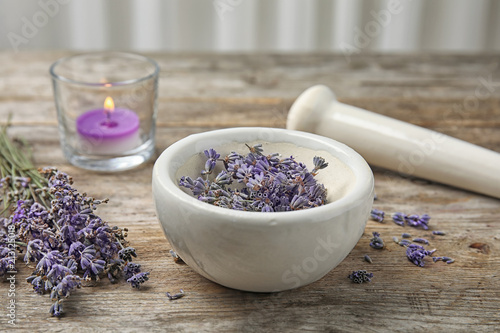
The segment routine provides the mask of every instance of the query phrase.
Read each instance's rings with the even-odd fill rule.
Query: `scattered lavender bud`
[[[436,261],[442,260],[443,257],[432,257],[433,262],[438,262]]]
[[[180,289],[180,293],[179,293],[172,295],[168,292],[166,292],[167,297],[172,301],[173,300],[179,299],[185,296],[184,290]]]
[[[418,243],[422,243],[428,245],[429,243],[427,239],[423,238],[415,238],[411,241]]]
[[[397,212],[393,214],[392,217],[393,222],[400,226],[404,226],[405,218],[406,218],[406,214],[399,212]]]
[[[385,214],[383,211],[376,209],[372,209],[370,215],[372,220],[374,220],[378,222],[383,222]]]
[[[398,237],[394,236],[392,238],[395,243],[399,244],[399,240]]]
[[[432,231],[432,234],[437,235],[443,236],[447,234],[446,233],[442,231]]]
[[[378,197],[376,193],[374,195],[374,200],[378,200]]]
[[[411,238],[412,237],[411,234],[407,233],[402,233],[401,237],[404,238]]]
[[[373,237],[371,240],[369,245],[373,248],[378,249],[383,249],[384,247],[385,246],[383,241],[378,232],[373,232]]]
[[[426,230],[428,229],[428,224],[430,220],[430,216],[428,214],[424,214],[421,216],[414,214],[413,215],[407,216],[405,219],[406,223],[410,226],[415,227],[420,227]]]
[[[357,271],[353,271],[352,274],[348,275],[348,278],[354,283],[356,283],[360,284],[366,282],[371,282],[371,278],[373,278],[373,273],[369,273],[365,270],[359,270]]]
[[[411,242],[410,241],[406,239],[402,239],[398,244],[401,246],[407,246],[411,244]]]
[[[370,263],[373,263],[372,259],[371,258],[371,257],[366,254],[364,256],[364,260]]]
[[[415,244],[409,244],[407,248],[406,253],[407,257],[411,262],[420,267],[424,267],[424,257],[430,255],[431,253],[432,252],[426,250],[423,246]]]
[[[456,261],[453,259],[451,259],[446,261],[447,264],[450,264]]]
[[[451,258],[446,256],[442,256],[444,257],[441,257],[443,261],[448,261],[453,259]]]

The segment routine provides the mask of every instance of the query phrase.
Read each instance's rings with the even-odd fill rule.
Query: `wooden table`
[[[52,52],[0,53],[0,121],[5,122],[8,114],[13,113],[11,135],[25,137],[33,146],[36,165],[53,165],[72,175],[77,188],[96,197],[110,197],[110,204],[100,207],[99,214],[112,224],[129,228],[129,240],[136,248],[143,267],[151,272],[150,280],[144,288],[136,290],[123,283],[113,285],[104,280],[76,291],[65,303],[66,316],[59,319],[48,316],[49,297],[36,295],[24,279],[31,271],[20,261],[16,289],[17,328],[33,331],[97,331],[104,330],[129,331],[237,331],[422,332],[491,332],[500,330],[500,200],[417,179],[402,177],[386,170],[374,169],[378,199],[374,206],[387,212],[427,213],[432,216],[431,229],[447,231],[445,236],[434,236],[428,231],[400,227],[390,221],[383,223],[369,221],[363,236],[351,253],[341,264],[319,281],[299,289],[273,294],[258,294],[227,289],[204,279],[185,265],[176,264],[168,254],[170,247],[160,228],[154,211],[151,192],[151,173],[153,161],[133,171],[111,174],[88,172],[69,165],[60,151],[56,115],[48,69],[53,61],[70,53]],[[405,56],[351,56],[349,63],[343,55],[233,55],[151,54],[161,66],[157,139],[158,152],[189,134],[224,127],[253,126],[284,127],[288,109],[296,97],[309,86],[320,83],[330,86],[344,102],[445,133],[500,152],[500,55],[462,56],[447,55]],[[391,236],[400,236],[402,231],[428,238],[439,255],[448,255],[457,261],[451,264],[429,262],[421,269],[408,261],[403,248],[392,242]],[[375,273],[372,283],[357,285],[345,277],[358,268]],[[0,331],[8,329],[6,315],[7,283],[0,283]],[[386,250],[374,250],[368,245],[373,231],[379,231],[387,244]],[[182,287],[188,296],[176,301],[169,301],[165,292],[178,292]],[[371,255],[373,265],[363,261],[363,254]],[[485,244],[478,249],[469,247],[474,243]]]

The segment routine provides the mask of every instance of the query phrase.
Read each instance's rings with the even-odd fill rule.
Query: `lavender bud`
[[[429,243],[427,239],[421,238],[415,238],[411,241],[418,243],[422,243],[428,245]]]
[[[368,255],[364,255],[364,260],[370,263],[373,263],[372,259]]]

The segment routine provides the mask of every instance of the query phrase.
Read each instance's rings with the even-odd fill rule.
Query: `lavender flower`
[[[204,153],[207,158],[207,160],[205,164],[205,168],[202,172],[201,171],[202,175],[206,175],[211,174],[216,164],[217,159],[220,157],[220,153],[219,155],[214,149],[208,149],[210,150],[205,150]]]
[[[423,246],[415,244],[411,244],[407,246],[406,254],[407,256],[410,261],[416,265],[420,267],[424,267],[424,260],[423,260],[426,256],[431,255],[433,251],[427,251]]]
[[[113,283],[123,270],[127,280],[136,277],[130,282],[135,288],[146,281],[149,273],[140,273],[139,265],[133,264],[125,265],[135,256],[135,249],[126,246],[126,229],[111,227],[94,213],[98,205],[108,202],[106,200],[98,200],[78,192],[72,185],[71,177],[54,169],[47,168],[40,171],[40,177],[46,180],[47,188],[33,190],[49,199],[48,201],[18,200],[12,215],[8,219],[2,218],[0,228],[0,275],[15,268],[14,263],[7,254],[4,230],[8,228],[14,230],[16,243],[27,243],[24,258],[25,263],[35,263],[35,271],[26,279],[37,293],[49,292],[54,301],[49,312],[54,316],[60,316],[62,312],[62,300],[70,295],[72,291],[80,287],[82,279],[99,279],[106,275]],[[16,179],[21,188],[28,179]],[[196,182],[187,180],[186,183],[196,187]],[[2,182],[5,186],[7,178]]]
[[[378,222],[383,222],[385,215],[386,214],[382,211],[377,209],[372,209],[370,215],[372,220],[374,220]]]
[[[323,185],[318,183],[314,177],[320,169],[326,168],[328,164],[320,156],[313,159],[314,167],[313,172],[309,172],[304,164],[296,161],[292,156],[281,159],[277,153],[264,156],[261,143],[251,147],[247,145],[250,151],[246,156],[233,152],[221,159],[219,154],[215,150],[211,149],[204,151],[207,160],[201,174],[206,176],[206,180],[200,177],[194,180],[184,175],[179,181],[179,185],[188,189],[200,200],[219,207],[245,211],[272,212],[278,212],[305,209],[321,206],[326,203],[327,190]],[[212,182],[208,177],[215,167],[217,161],[222,161],[225,169],[218,174]],[[245,187],[229,187],[235,183],[241,183]]]
[[[314,168],[311,173],[314,175],[315,174],[321,169],[323,169],[327,167],[329,163],[325,162],[325,159],[321,157],[315,156],[313,159]]]
[[[353,271],[348,277],[353,283],[357,283],[360,284],[366,282],[371,282],[371,278],[373,278],[373,273],[369,273],[365,270],[359,270],[357,271]]]
[[[128,262],[125,266],[123,270],[123,272],[125,280],[127,280],[131,278],[133,276],[141,272],[141,265],[136,263]]]
[[[64,297],[68,297],[70,294],[70,292],[77,288],[81,288],[81,281],[79,276],[73,275],[68,275],[61,279],[61,280],[57,285],[53,287],[51,294],[51,299],[58,299]]]
[[[383,249],[384,247],[385,246],[383,241],[378,232],[373,232],[373,237],[370,242],[370,246],[373,248],[378,249]]]
[[[148,280],[149,278],[149,272],[142,272],[134,275],[128,279],[127,278],[127,282],[129,282],[133,288],[135,288],[139,289],[141,284],[142,284]]]
[[[137,255],[135,251],[135,248],[130,247],[126,247],[118,252],[119,258],[125,261],[132,261],[132,257],[137,257]]]

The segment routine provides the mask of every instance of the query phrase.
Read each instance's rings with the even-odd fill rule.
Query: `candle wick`
[[[107,123],[111,123],[111,110],[107,109],[105,110],[107,121]]]

